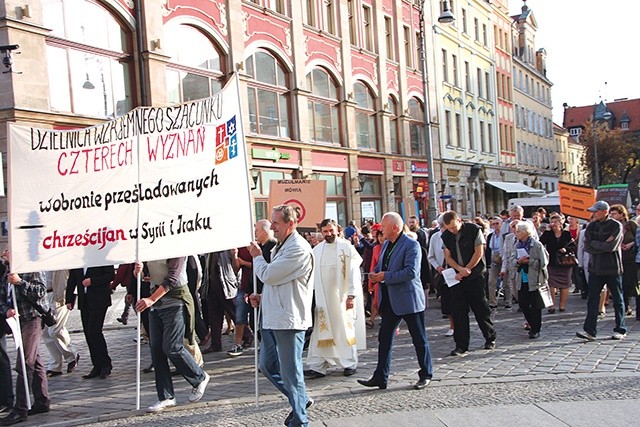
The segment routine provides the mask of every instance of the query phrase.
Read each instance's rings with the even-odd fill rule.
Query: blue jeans
[[[596,337],[597,327],[598,309],[600,294],[605,284],[606,284],[613,300],[616,326],[615,325],[614,332],[626,334],[625,316],[621,275],[601,276],[590,271],[589,277],[588,288],[587,315],[584,324],[584,331]]]
[[[249,315],[251,308],[249,304],[245,300],[245,294],[243,291],[239,291],[235,299],[235,323],[238,325],[249,325]]]
[[[149,317],[150,327],[150,343],[151,353],[155,374],[156,389],[159,401],[175,398],[168,358],[179,371],[192,387],[198,386],[205,378],[204,370],[199,367],[191,355],[184,346],[185,327],[184,306],[174,306],[163,308],[151,308]]]
[[[373,375],[373,379],[386,384],[388,380],[391,362],[391,354],[397,327],[404,318],[409,330],[420,368],[418,375],[420,380],[432,378],[433,372],[429,346],[425,328],[424,315],[424,311],[400,316],[394,313],[390,308],[382,314],[382,321],[380,327],[378,338],[378,362]]]
[[[308,422],[306,410],[306,405],[308,398],[305,388],[302,356],[305,334],[305,330],[281,330],[261,329],[260,370],[275,386],[278,390],[287,397],[292,408],[293,416],[290,426],[307,426]]]

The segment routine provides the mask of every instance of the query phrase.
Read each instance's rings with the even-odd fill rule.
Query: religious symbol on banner
[[[220,164],[230,159],[235,158],[238,154],[238,145],[236,129],[236,116],[234,115],[229,121],[216,127],[216,141],[215,160],[215,164]]]

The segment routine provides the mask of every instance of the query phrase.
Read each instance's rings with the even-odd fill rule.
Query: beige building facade
[[[515,122],[515,133],[518,168],[520,172],[520,182],[548,193],[556,191],[558,187],[557,153],[554,138],[552,114],[551,88],[552,84],[546,75],[546,51],[542,48],[536,49],[535,37],[537,30],[537,23],[531,9],[525,4],[522,8],[522,13],[514,16],[513,55],[513,71]]]

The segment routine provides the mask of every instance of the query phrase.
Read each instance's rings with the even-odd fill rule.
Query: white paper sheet
[[[518,248],[517,250],[516,259],[519,259],[523,257],[527,257],[529,256],[527,251],[523,248]]]
[[[14,340],[16,350],[17,350],[22,346],[22,342],[20,328],[18,322],[17,316],[13,316],[6,319],[7,324],[10,326]]]
[[[449,288],[459,283],[459,281],[455,277],[457,273],[456,269],[451,268],[449,268],[442,271],[442,274]]]

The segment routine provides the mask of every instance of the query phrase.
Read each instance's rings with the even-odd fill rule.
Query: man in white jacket
[[[262,295],[252,294],[250,298],[252,306],[261,306],[262,321],[261,328],[260,370],[287,398],[293,410],[285,421],[285,425],[296,426],[308,426],[308,420],[306,410],[313,402],[307,395],[304,380],[302,356],[305,332],[312,324],[311,309],[313,293],[313,273],[314,263],[312,250],[309,244],[297,231],[297,213],[290,205],[280,205],[272,209],[271,228],[278,243],[272,252],[271,262],[267,263],[258,244],[254,241],[249,248],[253,261],[255,274],[264,284]]]

